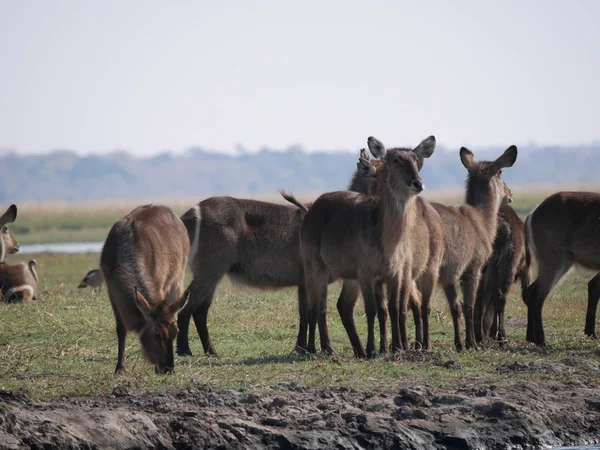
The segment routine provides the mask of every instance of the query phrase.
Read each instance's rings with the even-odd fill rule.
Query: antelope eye
[[[8,231],[8,227],[7,226],[3,226],[2,231],[2,232],[6,233]]]

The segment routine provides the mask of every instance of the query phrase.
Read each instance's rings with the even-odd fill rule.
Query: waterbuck
[[[145,205],[137,208],[115,223],[111,229],[102,250],[100,262],[115,318],[118,341],[118,357],[115,374],[125,371],[125,358],[124,351],[127,332],[132,331],[138,333],[143,355],[148,362],[155,366],[156,373],[168,373],[174,370],[173,342],[178,333],[177,315],[186,305],[189,295],[184,289],[185,268],[189,252],[189,242],[186,230],[178,216],[169,207],[158,205]]]
[[[475,336],[474,317],[475,301],[482,270],[492,253],[494,241],[497,233],[498,215],[501,206],[512,202],[512,194],[502,179],[501,174],[503,168],[512,167],[517,157],[517,148],[513,145],[494,161],[475,162],[473,153],[464,147],[459,150],[461,162],[468,172],[465,197],[466,204],[457,207],[447,206],[437,203],[431,203],[441,218],[443,225],[444,246],[443,257],[439,273],[439,283],[443,288],[449,304],[453,320],[456,350],[463,350],[464,346],[460,330],[460,316],[464,311],[466,330],[466,348],[477,348]],[[455,284],[460,280],[463,294],[463,304],[461,309]]]
[[[407,337],[403,335],[401,345],[398,326],[406,317],[406,310],[399,309],[398,301],[401,287],[416,299],[418,295],[414,281],[427,273],[435,281],[441,252],[429,252],[429,246],[432,241],[429,228],[421,224],[439,222],[435,210],[416,196],[425,188],[419,174],[424,158],[430,157],[435,148],[435,138],[431,136],[414,149],[399,148],[388,150],[377,139],[370,137],[368,142],[371,153],[383,161],[376,177],[381,180],[379,195],[373,196],[350,192],[332,192],[321,195],[309,209],[302,224],[300,236],[307,297],[300,309],[301,321],[297,345],[311,351],[314,347],[314,335],[305,336],[318,322],[321,346],[330,346],[326,319],[327,311],[327,286],[330,279],[357,280],[364,298],[368,324],[366,356],[375,357],[374,322],[377,311],[383,308],[375,291],[375,280],[385,282],[388,290],[388,305],[392,327],[392,351],[406,345]],[[346,326],[355,354],[365,353],[355,329]],[[342,302],[341,316],[351,318],[351,303],[348,314]],[[436,255],[430,260],[430,254]],[[413,260],[413,249],[416,255]]]
[[[3,297],[6,302],[26,301],[39,300],[37,293],[37,288],[39,279],[35,267],[37,264],[35,260],[31,260],[27,263],[21,263],[14,265],[9,265],[5,263],[0,263],[0,286],[2,286]]]
[[[0,218],[0,289],[6,302],[21,300],[25,301],[37,299],[36,293],[38,279],[34,267],[36,265],[35,261],[31,261],[27,264],[23,263],[12,265],[6,264],[5,259],[7,254],[16,254],[19,250],[19,244],[12,235],[7,224],[12,223],[16,220],[17,214],[17,207],[13,203]]]
[[[545,199],[533,212],[528,215],[525,222],[526,234],[526,254],[528,262],[534,254],[538,264],[538,277],[526,290],[524,300],[528,307],[527,340],[538,345],[546,345],[542,319],[542,310],[545,299],[557,283],[574,264],[600,273],[600,223],[599,219],[600,209],[600,194],[592,192],[558,192]],[[600,295],[600,274],[596,274],[588,283],[588,306],[584,331],[586,335],[596,338],[595,323],[597,305]]]
[[[475,314],[475,330],[477,343],[488,337],[496,338],[500,343],[507,340],[504,322],[504,314],[506,303],[516,281],[520,279],[522,294],[523,295],[530,282],[529,267],[526,263],[525,252],[525,234],[524,223],[510,206],[504,204],[499,211],[497,234],[493,246],[493,252],[483,272],[476,299]]]
[[[178,323],[180,332],[177,339],[177,353],[181,355],[191,355],[188,338],[190,321],[192,316],[205,353],[215,355],[216,350],[210,338],[207,323],[208,312],[213,300],[217,284],[226,274],[235,282],[259,288],[269,288],[298,287],[298,305],[305,305],[305,293],[302,261],[300,255],[299,233],[306,206],[296,208],[286,205],[229,197],[212,197],[202,201],[180,217],[188,232],[191,245],[189,264],[194,277],[189,289],[191,293],[189,305],[179,315]],[[353,176],[348,189],[369,193],[375,183],[374,174],[365,167],[362,172],[360,167]],[[337,304],[354,304],[359,294],[358,284],[349,280],[344,284]],[[331,348],[323,347],[327,352]],[[300,352],[306,350],[299,347]]]
[[[12,204],[0,218],[0,263],[4,263],[7,254],[13,254],[19,252],[19,245],[10,232],[8,225],[10,223],[14,223],[17,217],[17,206]]]

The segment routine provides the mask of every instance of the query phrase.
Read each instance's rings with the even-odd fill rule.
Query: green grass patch
[[[249,388],[292,381],[311,386],[339,384],[362,390],[393,390],[400,384],[452,385],[466,383],[500,383],[516,378],[598,384],[599,378],[600,349],[597,342],[582,336],[587,299],[586,284],[591,275],[582,271],[571,271],[547,300],[544,312],[547,338],[552,347],[541,349],[524,342],[526,310],[518,295],[514,294],[508,306],[507,319],[509,344],[502,349],[493,343],[482,351],[467,351],[459,354],[454,351],[451,317],[442,292],[437,292],[434,301],[432,319],[433,353],[408,352],[398,357],[389,356],[367,361],[355,360],[335,307],[341,284],[331,284],[329,291],[331,336],[337,355],[306,358],[293,353],[298,323],[296,294],[294,289],[266,291],[235,287],[226,279],[220,284],[209,317],[209,327],[220,358],[204,356],[199,339],[192,325],[190,332],[193,357],[176,357],[176,374],[156,377],[153,370],[142,358],[136,336],[130,333],[127,346],[128,372],[121,376],[113,375],[117,352],[117,342],[113,315],[105,289],[96,296],[88,289],[77,289],[78,282],[88,270],[98,266],[99,254],[72,255],[41,254],[32,256],[39,262],[40,286],[45,301],[25,304],[0,304],[0,389],[24,389],[34,397],[43,398],[79,394],[96,394],[109,391],[116,385],[124,385],[134,391],[192,387],[201,384],[232,388]],[[355,315],[361,336],[366,338],[366,321],[360,300]],[[536,370],[517,373],[506,368],[514,362],[533,365]],[[445,369],[442,364],[449,360],[457,360],[462,366],[460,370]],[[30,259],[16,254],[9,263]]]

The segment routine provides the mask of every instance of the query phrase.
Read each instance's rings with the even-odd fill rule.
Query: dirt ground
[[[116,387],[110,395],[81,397],[63,397],[47,401],[35,401],[22,392],[0,391],[0,448],[163,448],[167,449],[216,448],[279,448],[302,449],[332,448],[343,449],[382,448],[414,449],[547,448],[552,446],[596,443],[600,441],[600,390],[581,382],[538,382],[522,380],[507,381],[502,385],[464,385],[450,389],[403,386],[401,381],[396,391],[385,393],[357,392],[344,387],[311,388],[291,383],[249,391],[223,390],[202,386],[192,390],[132,394],[122,387]],[[525,366],[510,369],[517,372],[531,369]]]

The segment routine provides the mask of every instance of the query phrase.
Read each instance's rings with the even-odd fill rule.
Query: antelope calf
[[[534,254],[538,264],[538,277],[526,290],[524,300],[528,307],[527,340],[538,345],[546,345],[542,320],[542,310],[545,299],[557,283],[574,264],[600,273],[600,194],[592,192],[558,192],[544,200],[533,212],[528,215],[525,222],[526,234],[526,255],[528,262]],[[595,323],[597,305],[600,295],[600,274],[596,274],[588,283],[588,306],[584,331],[586,335],[596,338]]]
[[[475,330],[477,343],[488,337],[496,338],[500,343],[507,340],[504,322],[504,314],[506,303],[516,281],[520,278],[522,295],[530,284],[529,267],[526,263],[525,252],[525,234],[524,223],[510,206],[505,205],[500,208],[498,219],[498,230],[493,246],[493,252],[483,272],[476,299],[475,314]]]
[[[375,356],[374,323],[376,312],[381,308],[374,288],[376,279],[385,282],[388,289],[388,305],[392,327],[392,349],[401,349],[398,325],[406,316],[399,318],[398,301],[401,287],[414,295],[416,290],[413,279],[428,276],[435,282],[441,252],[432,252],[436,256],[430,261],[429,245],[432,241],[429,228],[423,223],[440,223],[435,210],[416,196],[425,188],[419,174],[424,158],[430,157],[435,148],[435,139],[432,135],[414,149],[387,149],[373,137],[367,139],[372,155],[383,160],[377,176],[381,183],[379,196],[371,196],[350,192],[333,192],[321,195],[309,209],[302,224],[300,236],[307,297],[300,305],[301,321],[297,345],[310,351],[314,348],[315,333],[306,334],[318,322],[321,346],[330,346],[326,319],[327,311],[327,283],[332,279],[357,280],[363,295],[368,324],[367,356]],[[358,336],[353,329],[346,327],[355,353],[364,352]],[[339,312],[348,318],[348,312],[344,309]],[[403,334],[402,344],[407,340]]]
[[[160,374],[172,372],[174,367],[173,342],[178,333],[177,315],[186,305],[190,293],[183,293],[185,270],[189,249],[189,242],[186,230],[178,216],[166,206],[146,205],[137,208],[114,224],[109,233],[102,250],[100,263],[115,317],[118,342],[118,357],[115,374],[125,371],[125,357],[124,352],[127,333],[131,331],[138,333],[143,355],[148,362],[155,366],[155,371]]]
[[[26,301],[39,300],[37,293],[37,288],[39,279],[35,267],[37,264],[35,260],[31,260],[27,263],[21,263],[14,265],[9,265],[5,263],[0,263],[0,286],[2,286],[4,301],[9,302]]]
[[[37,299],[37,283],[38,279],[34,267],[36,265],[35,261],[30,261],[28,264],[22,263],[15,265],[10,265],[5,262],[5,258],[7,254],[14,254],[18,252],[19,248],[19,244],[14,238],[9,230],[8,225],[16,220],[17,214],[17,206],[12,204],[0,218],[0,288],[5,301],[9,302],[14,301],[27,301]]]
[[[94,269],[89,271],[88,271],[84,278],[83,278],[77,288],[84,288],[89,286],[92,287],[92,293],[97,289],[99,294],[101,290],[104,279],[101,269]]]
[[[443,287],[452,314],[456,347],[460,352],[464,347],[460,329],[460,316],[464,311],[466,331],[466,348],[477,348],[475,336],[474,316],[475,302],[482,270],[491,256],[498,226],[498,214],[501,206],[512,202],[512,194],[501,177],[503,168],[512,167],[517,157],[517,147],[511,146],[499,157],[494,161],[486,161],[476,162],[473,153],[464,147],[459,150],[461,161],[468,173],[465,198],[466,204],[456,207],[447,206],[436,203],[432,204],[442,220],[444,232],[443,249],[443,257],[439,273],[439,282]],[[461,281],[463,296],[462,309],[458,298],[456,284]]]
[[[299,304],[304,305],[306,295],[299,239],[300,227],[305,214],[306,206],[295,207],[259,201],[229,197],[212,197],[202,201],[182,215],[181,219],[187,230],[191,247],[188,263],[193,274],[193,280],[190,286],[191,298],[188,306],[179,315],[178,321],[180,332],[177,339],[177,353],[181,355],[191,355],[188,338],[190,321],[192,317],[201,340],[204,352],[208,354],[216,354],[216,349],[210,338],[207,323],[208,312],[213,300],[217,284],[227,274],[234,282],[258,288],[277,288],[297,286]],[[372,173],[356,171],[348,189],[369,191],[376,181]],[[344,283],[338,304],[354,304],[360,292],[356,283],[349,281]]]

